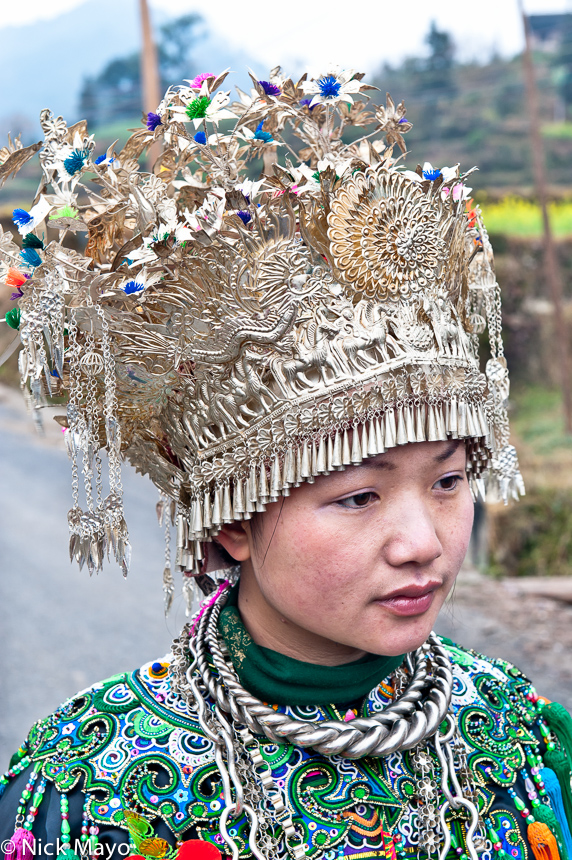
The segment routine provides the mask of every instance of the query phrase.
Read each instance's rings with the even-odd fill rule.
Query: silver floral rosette
[[[127,570],[129,546],[122,510],[120,464],[122,456],[151,478],[161,493],[160,511],[177,522],[176,562],[187,588],[193,576],[209,591],[214,582],[204,574],[205,545],[225,523],[247,518],[306,481],[408,442],[466,439],[467,471],[474,493],[506,500],[524,492],[507,422],[508,373],[502,347],[500,298],[488,236],[459,168],[406,170],[394,154],[409,126],[403,105],[374,105],[362,75],[336,69],[294,82],[277,69],[233,103],[222,87],[227,75],[203,75],[170,90],[118,154],[112,147],[98,156],[84,121],[70,127],[47,111],[42,113],[43,143],[24,150],[17,141],[0,151],[0,182],[38,152],[44,176],[30,211],[14,212],[23,248],[7,234],[0,236],[0,271],[7,283],[18,284],[18,303],[8,322],[20,331],[22,383],[34,411],[56,396],[69,404],[62,422],[72,463],[74,505],[70,513],[71,555],[96,570],[110,551]],[[481,373],[478,354],[479,335],[487,330],[490,358]],[[102,489],[102,450],[107,449],[109,488]],[[69,249],[69,232],[85,238],[82,252]],[[159,152],[149,173],[140,164],[146,151]],[[168,600],[173,588],[169,559],[164,580]]]

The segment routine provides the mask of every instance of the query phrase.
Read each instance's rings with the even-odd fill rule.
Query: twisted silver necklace
[[[381,712],[369,717],[356,718],[352,721],[328,720],[312,722],[297,720],[266,705],[242,687],[218,633],[219,616],[229,593],[224,589],[184,630],[174,644],[173,685],[175,691],[185,697],[191,710],[196,711],[202,728],[215,747],[215,758],[221,776],[226,804],[220,823],[221,834],[232,852],[233,860],[239,860],[239,850],[227,827],[228,820],[245,814],[250,822],[249,847],[257,860],[265,860],[283,853],[297,860],[303,860],[306,852],[284,798],[261,755],[255,735],[263,735],[274,743],[287,743],[315,750],[323,755],[356,759],[368,756],[380,757],[418,747],[432,737],[441,769],[441,784],[446,800],[440,812],[437,829],[428,823],[422,840],[429,856],[434,852],[443,860],[450,846],[450,834],[445,819],[446,808],[464,809],[471,819],[467,834],[467,850],[472,860],[478,860],[477,847],[480,841],[478,812],[473,802],[464,795],[457,779],[450,745],[457,737],[456,719],[449,711],[453,681],[450,659],[434,632],[424,644],[405,659],[409,679],[395,701]],[[269,838],[261,796],[269,803],[284,835],[284,853]],[[250,761],[254,779],[243,766],[245,757]],[[207,704],[208,697],[215,703],[213,708]],[[238,773],[247,778],[245,786]],[[189,666],[188,653],[194,658]]]
[[[265,705],[241,686],[231,662],[226,658],[219,640],[218,623],[220,612],[227,599],[224,591],[201,617],[196,636],[197,668],[210,695],[236,722],[247,726],[253,734],[263,734],[273,742],[287,742],[306,748],[312,748],[325,755],[341,755],[347,758],[361,758],[365,756],[385,756],[399,749],[410,749],[434,734],[446,715],[450,703],[453,679],[449,657],[434,633],[414,654],[411,679],[404,691],[394,703],[378,714],[367,718],[356,718],[350,722],[330,720],[313,723],[296,720]],[[209,661],[210,654],[216,673]]]

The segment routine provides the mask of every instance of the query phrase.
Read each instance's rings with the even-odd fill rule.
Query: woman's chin
[[[388,656],[396,656],[414,651],[426,641],[432,631],[435,618],[433,613],[426,613],[422,616],[404,618],[398,623],[390,625],[381,636],[375,632],[369,637],[367,646],[361,646],[361,650],[365,650],[372,653]]]

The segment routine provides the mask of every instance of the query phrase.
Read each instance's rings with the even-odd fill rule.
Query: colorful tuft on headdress
[[[405,150],[403,135],[410,127],[403,106],[371,104],[363,75],[332,68],[310,81],[305,74],[296,84],[276,69],[231,105],[229,93],[220,89],[227,76],[206,74],[168,90],[156,113],[148,114],[121,151],[95,155],[95,144],[83,121],[70,128],[46,110],[40,117],[45,136],[39,155],[44,177],[30,212],[15,210],[14,220],[25,241],[25,254],[6,233],[0,236],[0,256],[6,281],[19,288],[22,384],[35,410],[53,395],[67,397],[66,438],[72,464],[74,503],[69,515],[71,556],[94,571],[111,551],[127,571],[129,548],[122,507],[120,464],[122,456],[152,478],[177,524],[177,566],[183,573],[187,597],[194,576],[208,592],[216,584],[203,573],[203,546],[227,523],[249,517],[300,484],[403,443],[466,438],[472,491],[505,500],[524,491],[515,452],[508,442],[508,375],[501,339],[500,299],[488,236],[458,167],[404,169],[392,149]],[[478,337],[487,328],[491,355],[483,375],[479,370]],[[141,169],[140,156],[157,142],[162,150],[150,173]],[[64,246],[69,231],[87,235],[83,254]],[[103,493],[101,451],[107,449],[110,492]],[[167,604],[172,600],[173,580],[169,565],[164,580]],[[3,176],[18,152],[7,153]]]

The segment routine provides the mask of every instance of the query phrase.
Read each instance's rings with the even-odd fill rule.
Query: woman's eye
[[[366,507],[378,497],[374,492],[364,492],[342,499],[337,503],[343,506],[350,508],[362,508]]]
[[[438,489],[446,491],[451,491],[457,488],[458,484],[464,479],[459,475],[449,475],[440,479],[434,486],[437,490]]]

